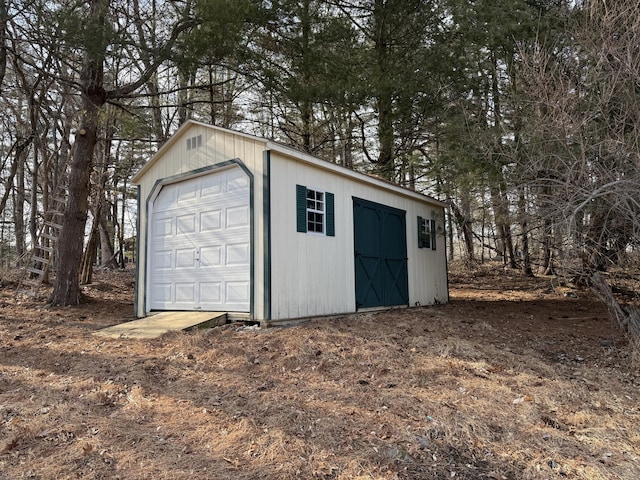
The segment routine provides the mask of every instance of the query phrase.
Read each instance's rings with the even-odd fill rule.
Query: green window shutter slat
[[[306,202],[307,190],[305,186],[300,185],[296,185],[296,210],[297,228],[297,232],[307,233],[307,219]]]
[[[335,225],[334,202],[334,194],[326,192],[326,236],[335,236]]]
[[[418,242],[418,246],[419,248],[423,248],[425,247],[422,232],[422,228],[423,218],[419,216],[417,218],[417,222],[418,230],[417,228]]]
[[[432,250],[436,250],[436,224],[435,220],[431,219],[431,248]]]

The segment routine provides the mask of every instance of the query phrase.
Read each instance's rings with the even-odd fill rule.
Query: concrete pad
[[[151,315],[144,318],[116,325],[94,332],[94,335],[112,338],[125,338],[148,339],[156,338],[170,331],[187,330],[196,327],[207,327],[220,325],[226,323],[226,312],[177,312],[168,311]]]

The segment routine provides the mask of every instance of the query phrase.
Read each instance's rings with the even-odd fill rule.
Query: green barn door
[[[408,304],[408,280],[407,265],[406,220],[404,211],[354,197],[354,228],[356,308],[402,305]]]

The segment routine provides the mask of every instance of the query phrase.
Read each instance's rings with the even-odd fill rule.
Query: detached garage
[[[184,124],[133,178],[138,187],[138,259],[136,277],[136,315],[141,318],[155,311],[221,311],[267,324],[281,320],[355,312],[373,308],[423,305],[448,302],[448,293],[444,234],[444,203],[384,181],[352,171],[261,138],[191,121]]]

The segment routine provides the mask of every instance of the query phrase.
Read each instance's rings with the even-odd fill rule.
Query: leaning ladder
[[[33,246],[16,291],[17,296],[37,297],[40,288],[48,273],[50,264],[53,259],[53,254],[62,226],[61,222],[66,202],[66,192],[59,188],[53,198],[53,208],[45,213],[43,222]]]

